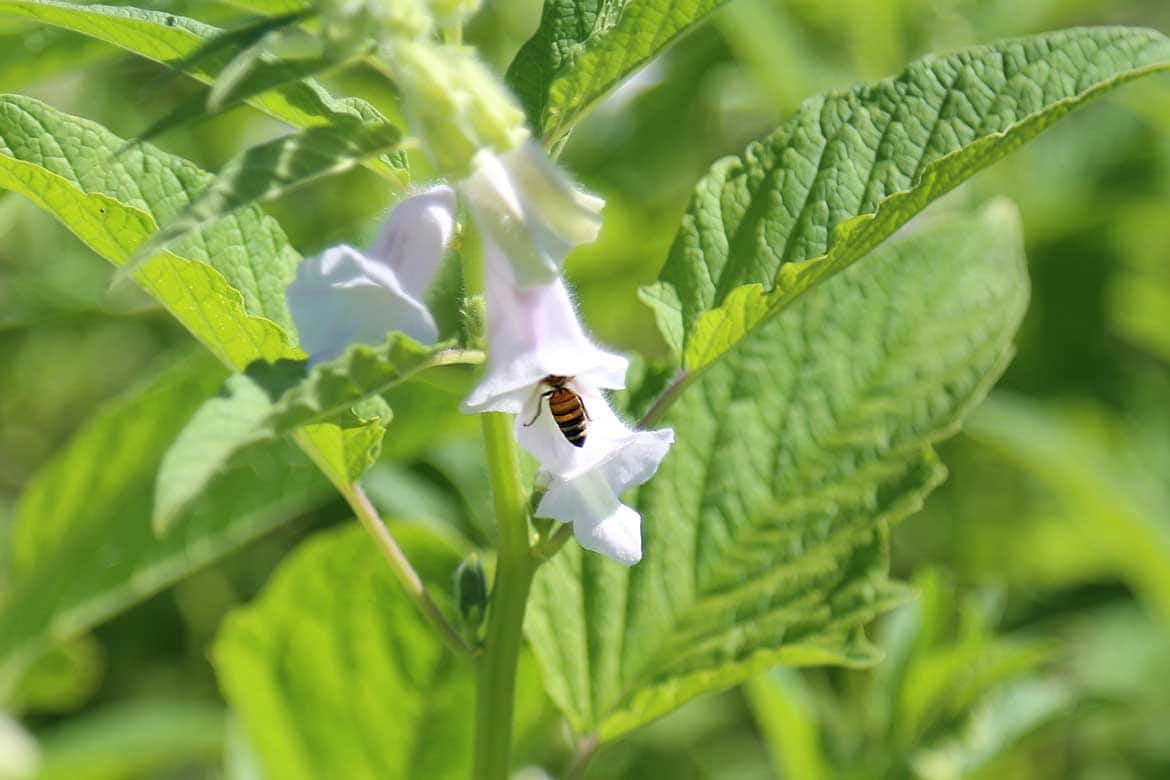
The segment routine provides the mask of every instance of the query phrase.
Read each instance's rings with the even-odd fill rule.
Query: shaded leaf
[[[331,491],[309,462],[281,439],[255,451],[220,477],[180,519],[176,534],[157,540],[150,527],[154,479],[161,457],[186,421],[223,380],[226,372],[202,353],[179,362],[127,397],[108,404],[75,435],[71,442],[35,475],[20,498],[13,530],[13,580],[9,597],[0,607],[0,693],[53,644],[81,635],[84,631],[287,520],[327,500]]]
[[[995,448],[1050,487],[1056,495],[1076,508],[1065,515],[1108,560],[1112,568],[1166,625],[1170,625],[1170,525],[1166,521],[1166,504],[1152,496],[1142,481],[1150,478],[1165,487],[1165,472],[1142,473],[1142,464],[1115,441],[1101,442],[1069,420],[1042,405],[999,392],[970,420],[969,433],[974,439]],[[1150,414],[1143,424],[1154,427],[1159,422]]]
[[[221,753],[224,734],[224,711],[219,703],[146,700],[106,706],[47,730],[41,739],[42,761],[36,780],[107,780],[111,778],[151,776],[157,773],[187,767],[193,762],[214,763]]]
[[[1031,139],[1074,108],[1127,81],[1170,67],[1170,39],[1150,30],[1123,28],[1084,28],[1044,34],[919,60],[896,78],[806,100],[797,115],[740,155],[717,162],[697,187],[658,282],[642,291],[667,339],[689,371],[702,369],[818,282],[863,257],[931,201]]]
[[[507,81],[520,99],[532,127],[544,138],[547,146],[559,145],[587,109],[678,37],[724,4],[727,0],[545,0],[539,29],[524,45],[507,71]]]
[[[337,456],[338,472],[350,483],[371,465],[390,415],[389,407],[376,395],[429,367],[473,360],[479,355],[421,345],[400,334],[392,334],[385,345],[375,348],[357,344],[335,360],[322,363],[307,371],[304,361],[284,361],[274,364],[258,363],[229,379],[222,395],[206,402],[194,415],[167,452],[158,472],[153,523],[157,532],[164,533],[215,476],[240,453],[260,443],[270,441],[303,426],[330,421],[350,430],[375,425],[379,434],[365,446],[351,447]],[[354,410],[354,405],[372,396],[377,407]]]
[[[309,78],[345,64],[329,56],[290,60],[269,60],[262,58],[253,64],[252,68],[228,89],[219,95],[217,106],[210,107],[211,90],[207,90],[191,96],[139,134],[132,143],[142,143],[174,128],[204,120],[272,90]]]
[[[864,264],[827,283],[741,344],[687,389],[667,414],[677,442],[655,479],[638,491],[636,505],[644,517],[645,558],[629,570],[570,546],[537,573],[526,631],[544,668],[547,689],[577,729],[611,740],[703,692],[731,686],[775,664],[869,664],[876,657],[861,628],[904,596],[903,588],[888,580],[887,526],[915,510],[944,474],[930,444],[954,432],[960,419],[986,392],[1005,367],[1028,297],[1018,220],[1012,207],[998,203],[980,215],[927,225],[880,250]]]

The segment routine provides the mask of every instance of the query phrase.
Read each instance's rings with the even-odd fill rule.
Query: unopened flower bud
[[[426,38],[433,34],[434,24],[428,0],[321,0],[321,28],[328,45],[336,51],[349,52],[367,41],[387,38],[416,39]]]
[[[473,632],[480,626],[486,613],[488,598],[488,592],[485,572],[477,554],[471,553],[460,563],[455,573],[455,594],[457,606],[468,628]]]
[[[430,0],[430,6],[436,20],[443,26],[462,24],[476,14],[482,5],[482,0]]]
[[[510,93],[494,74],[477,59],[473,50],[465,47],[436,44],[420,40],[398,40],[389,44],[387,57],[393,65],[405,108],[415,133],[425,141],[427,150],[439,170],[451,178],[460,179],[470,174],[474,157],[481,148],[490,148],[502,153],[515,148],[529,137],[524,114]]]

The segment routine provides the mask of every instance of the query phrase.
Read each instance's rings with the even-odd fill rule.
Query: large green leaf
[[[744,341],[682,394],[667,415],[678,440],[655,478],[638,492],[636,504],[644,518],[645,558],[630,570],[570,546],[537,573],[526,631],[544,668],[547,688],[578,730],[612,739],[704,691],[730,686],[773,664],[869,663],[875,659],[861,628],[904,594],[887,576],[887,525],[915,510],[944,474],[930,444],[954,432],[962,415],[980,400],[1007,363],[1029,293],[1015,209],[998,203],[979,216],[926,224],[825,285]]]
[[[597,101],[676,38],[722,5],[727,0],[546,0],[540,25],[533,37],[522,47],[507,73],[508,82],[521,100],[532,126],[550,146],[557,144],[569,133],[579,118]]]
[[[0,186],[22,194],[53,215],[96,252],[119,266],[156,230],[157,224],[173,219],[189,203],[189,194],[203,188],[212,177],[187,161],[144,144],[115,155],[125,142],[96,123],[64,114],[30,97],[0,95]],[[300,259],[275,221],[250,207],[180,241],[137,271],[134,277],[198,339],[224,362],[241,369],[254,360],[300,357],[283,331],[292,327],[284,292]]]
[[[1015,149],[1079,105],[1127,81],[1170,67],[1170,39],[1149,29],[1089,28],[1050,33],[922,59],[898,77],[805,101],[796,116],[740,155],[719,161],[697,187],[658,282],[644,291],[662,330],[689,372],[702,369],[813,285],[864,256],[931,201]]]
[[[13,583],[0,609],[0,690],[4,688],[52,644],[67,640],[303,511],[327,501],[331,490],[302,455],[279,439],[219,475],[212,487],[179,520],[176,532],[161,541],[152,532],[150,524],[155,474],[164,452],[189,417],[221,385],[226,372],[208,356],[199,354],[169,367],[145,387],[107,406],[83,427],[65,449],[46,464],[30,482],[19,501],[13,533]]]
[[[379,429],[389,418],[389,408],[383,403],[372,409],[354,410],[355,404],[372,397],[381,402],[378,394],[430,367],[477,361],[481,354],[419,344],[397,332],[380,348],[356,345],[335,360],[319,364],[307,373],[304,361],[286,361],[276,364],[257,364],[250,372],[230,377],[223,394],[206,402],[187,424],[165,456],[159,470],[155,501],[154,525],[163,533],[226,464],[245,450],[307,425],[333,420],[348,429],[364,426],[377,419]],[[359,448],[344,457],[347,480],[355,480],[371,463],[377,448]]]
[[[353,168],[366,158],[398,146],[402,134],[396,128],[384,122],[371,123],[349,118],[327,126],[312,127],[247,149],[228,162],[219,174],[204,187],[181,213],[162,227],[136,254],[134,265],[147,259],[161,249],[215,223],[224,217],[248,205],[274,199],[290,191],[322,177],[340,174]]]
[[[261,759],[268,777],[290,780],[328,778],[392,780],[466,778],[470,762],[474,707],[474,674],[467,660],[446,650],[397,583],[365,532],[354,526],[317,535],[286,560],[257,602],[228,616],[212,654],[225,693]],[[422,526],[395,525],[394,534],[444,610],[451,611],[450,584],[462,554]]]
[[[102,40],[136,54],[161,63],[176,63],[195,53],[205,44],[222,33],[218,28],[179,15],[130,6],[82,5],[46,0],[0,0],[0,12],[26,17]],[[375,123],[390,124],[370,103],[356,98],[337,99],[315,82],[307,80],[280,85],[267,92],[251,96],[246,103],[297,128],[331,123],[344,117]],[[210,85],[231,59],[231,51],[223,51],[210,58],[198,61],[190,72],[191,76]],[[402,185],[408,178],[403,159],[397,157],[381,156],[366,160],[371,169]],[[272,63],[273,59],[265,57],[261,61]]]

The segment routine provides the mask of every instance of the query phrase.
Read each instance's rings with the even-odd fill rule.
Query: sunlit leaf
[[[240,208],[259,202],[271,200],[319,178],[342,173],[353,168],[371,156],[391,149],[399,143],[401,136],[397,128],[385,123],[367,123],[354,119],[345,120],[337,119],[335,124],[310,128],[249,148],[228,162],[220,173],[204,187],[178,216],[164,225],[137,253],[130,266],[135,267],[155,254],[158,250],[211,225]]]
[[[343,777],[349,780],[395,780],[465,778],[469,772],[474,711],[474,674],[467,660],[448,651],[401,588],[363,530],[354,526],[317,535],[286,560],[256,603],[230,614],[214,646],[213,659],[223,688],[270,777],[291,780]],[[462,553],[423,527],[398,524],[392,530],[444,611],[453,611],[449,585]]]
[[[201,189],[212,178],[188,161],[145,145],[115,155],[125,142],[94,122],[65,114],[31,98],[11,95],[0,97],[0,187],[18,192],[55,216],[94,251],[119,266],[156,230],[157,224],[173,219],[189,202],[189,193]],[[275,222],[255,208],[245,209],[173,245],[169,252],[153,259],[136,273],[134,278],[212,352],[229,364],[241,368],[255,360],[297,357],[302,353],[290,344],[284,331],[293,328],[283,292],[300,260]]]
[[[767,137],[750,145],[741,156],[718,161],[697,187],[658,282],[644,291],[662,331],[689,371],[702,369],[818,282],[861,258],[937,197],[1020,146],[1078,106],[1127,81],[1170,67],[1170,39],[1150,30],[1122,28],[1084,28],[1045,34],[918,60],[899,77],[807,100],[796,116]]]
[[[0,12],[26,17],[102,40],[154,61],[169,64],[194,54],[202,45],[222,34],[218,28],[179,15],[130,6],[80,5],[49,0],[0,0]],[[307,80],[280,86],[249,98],[246,103],[295,127],[308,127],[329,123],[342,117],[355,118],[365,122],[390,124],[385,117],[366,101],[354,98],[337,99],[315,82]],[[400,184],[404,184],[408,177],[403,160],[398,157],[379,156],[368,159],[366,163],[372,170]],[[225,51],[216,56],[198,63],[189,75],[207,84],[213,83],[230,58]]]
[[[538,572],[526,631],[543,665],[549,692],[579,731],[611,740],[703,692],[728,687],[776,664],[868,664],[876,655],[861,633],[866,623],[903,597],[902,588],[888,579],[888,525],[915,510],[944,474],[930,444],[953,433],[962,415],[981,399],[1005,366],[1029,296],[1018,219],[1010,205],[996,204],[978,216],[925,224],[811,294],[737,347],[682,393],[664,421],[675,428],[677,442],[656,477],[638,492],[636,504],[644,519],[645,559],[629,570],[571,545]]]

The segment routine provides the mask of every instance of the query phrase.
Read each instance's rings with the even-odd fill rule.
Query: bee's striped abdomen
[[[548,398],[549,409],[562,433],[571,444],[577,447],[583,447],[585,443],[587,422],[585,407],[579,395],[569,388],[561,386],[551,391]]]

